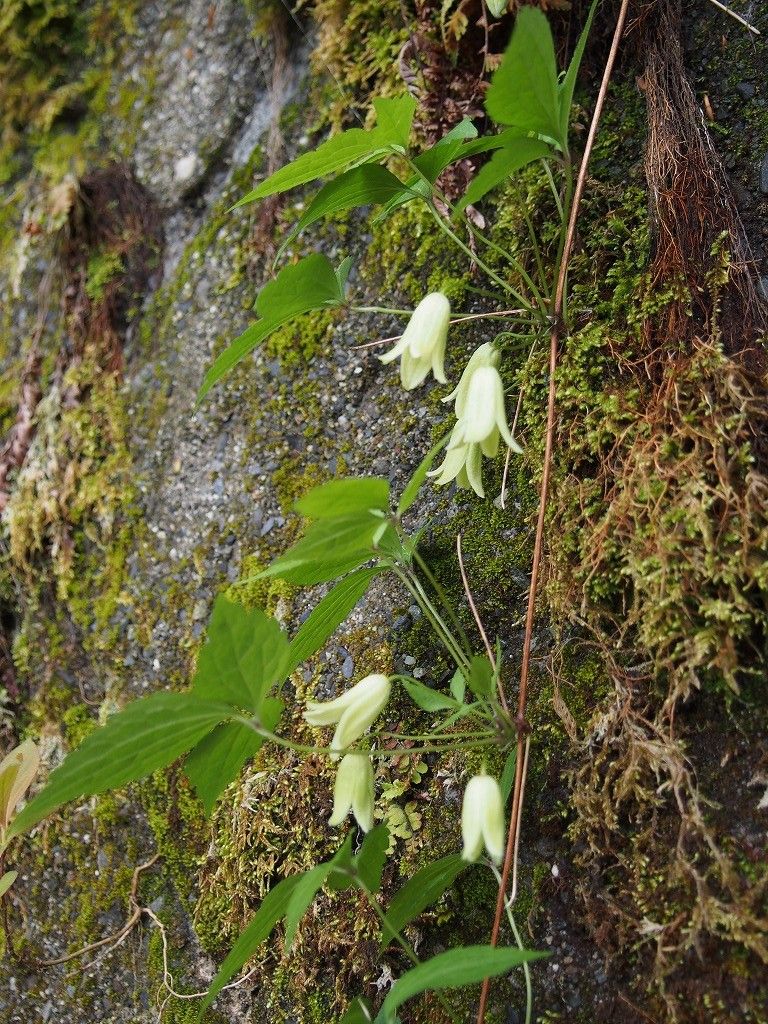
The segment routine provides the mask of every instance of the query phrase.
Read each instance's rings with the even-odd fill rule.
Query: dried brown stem
[[[527,725],[525,718],[537,589],[543,542],[550,483],[555,422],[556,383],[555,378],[562,327],[562,317],[569,261],[572,252],[581,200],[584,192],[589,161],[625,25],[629,0],[622,0],[611,46],[605,67],[580,167],[570,212],[565,243],[559,269],[552,311],[552,328],[550,338],[549,377],[545,446],[536,530],[521,663],[517,718],[518,738],[514,794],[507,843],[490,942],[491,947],[497,944],[504,909],[507,883],[516,857],[523,800],[523,786]],[[484,1024],[490,984],[490,978],[483,981],[476,1024]]]

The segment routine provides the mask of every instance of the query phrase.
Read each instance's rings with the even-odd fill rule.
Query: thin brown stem
[[[489,660],[495,675],[497,672],[496,659],[479,614],[472,594],[464,564],[461,540],[461,534],[459,533],[456,540],[458,562],[466,598],[486,650]],[[500,678],[497,676],[498,689],[500,702],[505,713],[510,716],[510,710],[508,706]]]
[[[537,590],[546,518],[554,441],[556,388],[555,379],[561,335],[568,266],[573,247],[579,211],[585,187],[589,161],[610,82],[625,24],[629,0],[622,0],[610,51],[606,63],[580,167],[570,211],[565,243],[559,267],[552,312],[552,328],[550,338],[549,378],[545,445],[536,530],[521,663],[517,718],[518,738],[514,793],[507,842],[490,942],[491,947],[497,945],[505,901],[506,887],[516,854],[519,838],[526,756],[526,735],[529,729],[525,718]],[[483,981],[476,1024],[484,1024],[490,984],[490,978]]]

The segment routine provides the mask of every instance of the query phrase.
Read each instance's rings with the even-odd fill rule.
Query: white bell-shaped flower
[[[331,744],[332,757],[337,760],[341,752],[362,736],[370,727],[387,704],[392,689],[388,677],[382,674],[371,674],[361,680],[349,690],[333,700],[326,702],[308,702],[304,718],[310,725],[317,726],[337,725]]]
[[[374,776],[372,763],[370,757],[361,753],[349,753],[343,757],[339,765],[334,790],[333,814],[329,820],[330,826],[339,826],[351,811],[362,831],[369,832],[373,825],[374,803]]]
[[[467,862],[475,862],[481,855],[484,847],[493,861],[497,864],[501,863],[505,849],[505,819],[502,794],[498,783],[494,777],[482,773],[471,778],[465,790],[462,808],[462,817],[461,821],[463,845],[462,856]]]
[[[501,437],[515,453],[521,454],[522,450],[512,435],[507,422],[503,384],[498,369],[500,356],[491,343],[486,343],[478,348],[470,359],[457,387],[444,401],[454,400],[457,421],[452,431],[444,461],[440,467],[428,474],[436,478],[437,485],[444,485],[455,479],[459,487],[470,487],[482,498],[485,494],[482,482],[482,455],[493,459],[497,454]]]
[[[480,346],[475,350],[467,363],[457,386],[451,393],[442,399],[443,403],[455,402],[455,413],[458,419],[462,416],[465,406],[470,382],[476,370],[485,367],[491,367],[498,369],[501,359],[499,351],[494,347],[493,343],[489,342]]]
[[[400,358],[400,375],[402,386],[407,390],[414,389],[423,382],[431,369],[438,383],[446,383],[444,367],[445,350],[450,317],[450,302],[442,292],[433,292],[424,297],[413,312],[403,334],[391,350],[379,359],[386,364]]]

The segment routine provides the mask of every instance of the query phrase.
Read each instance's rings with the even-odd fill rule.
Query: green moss
[[[402,80],[398,72],[398,56],[409,35],[401,4],[396,0],[357,0],[353,3],[343,0],[314,0],[312,10],[319,29],[319,37],[311,59],[315,75],[316,89],[316,109],[323,111],[321,124],[328,123],[338,127],[349,117],[350,104],[367,106],[372,96],[384,96],[402,93]]]
[[[172,769],[157,772],[138,785],[141,802],[154,837],[157,850],[182,902],[192,911],[196,897],[196,878],[210,841],[210,826],[205,817],[202,806],[191,787],[180,771]]]
[[[146,961],[150,983],[154,988],[154,994],[157,1004],[162,1006],[162,1019],[165,1024],[224,1024],[224,1019],[218,1012],[209,1008],[200,1016],[200,999],[183,1000],[174,997],[167,984],[172,984],[173,991],[183,995],[199,990],[179,981],[187,973],[193,973],[193,966],[172,942],[163,943],[163,935],[159,927],[154,923],[147,946]],[[173,935],[173,921],[169,919],[168,915],[161,912],[159,918],[163,927]],[[170,980],[166,973],[170,974]]]
[[[469,282],[465,257],[439,229],[431,215],[422,204],[412,203],[396,211],[382,223],[373,226],[371,243],[368,247],[362,269],[367,284],[378,295],[387,297],[387,304],[392,296],[415,305],[428,292],[442,290],[449,296],[454,307],[461,307],[467,294]]]
[[[87,264],[85,290],[92,302],[99,302],[103,297],[105,288],[109,282],[124,272],[123,258],[120,253],[108,250],[94,252],[89,258]]]

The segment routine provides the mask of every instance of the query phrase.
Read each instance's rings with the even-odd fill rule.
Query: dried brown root
[[[63,301],[72,346],[61,353],[60,362],[64,366],[82,357],[86,346],[97,349],[102,356],[102,366],[107,372],[122,369],[122,340],[128,321],[131,303],[144,292],[159,263],[162,245],[162,229],[158,209],[147,191],[124,165],[113,163],[84,176],[78,183],[77,197],[65,226],[61,258],[66,278]],[[89,276],[94,258],[108,254],[114,261],[114,270],[99,288],[94,288]]]

